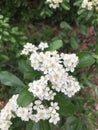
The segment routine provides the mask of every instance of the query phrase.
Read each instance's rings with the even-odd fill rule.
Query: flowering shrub
[[[30,43],[26,43],[28,44],[24,45],[24,49],[22,50],[21,55],[29,55],[29,59],[30,61],[31,67],[35,70],[43,72],[43,73],[39,80],[33,80],[35,81],[29,83],[28,85],[29,87],[27,91],[31,93],[34,97],[34,101],[33,102],[28,104],[26,107],[22,107],[18,105],[17,101],[18,101],[19,96],[18,94],[13,96],[12,97],[4,108],[4,109],[1,110],[0,117],[0,126],[1,130],[8,130],[11,124],[11,118],[20,117],[22,121],[27,121],[31,120],[37,122],[41,120],[46,120],[48,119],[50,123],[57,124],[57,123],[60,119],[60,117],[58,111],[60,108],[58,103],[54,101],[56,94],[61,92],[62,93],[63,93],[69,97],[72,97],[77,92],[80,90],[80,87],[78,82],[74,77],[69,75],[68,72],[74,72],[74,70],[76,66],[78,63],[78,56],[77,58],[76,54],[66,54],[62,53],[60,54],[56,51],[46,51],[44,50],[48,48],[48,44],[46,43],[41,42],[38,47]],[[45,104],[44,102],[45,100]]]
[[[91,82],[91,77],[95,76],[95,73],[97,73],[98,63],[98,41],[97,37],[98,31],[98,17],[97,13],[98,9],[98,4],[97,0],[34,0],[36,1],[28,0],[15,0],[10,2],[7,0],[2,0],[0,3],[1,9],[0,22],[0,64],[0,101],[5,95],[12,97],[1,111],[0,116],[0,129],[3,130],[58,130],[94,130],[95,126],[97,127],[96,118],[98,114],[97,110],[95,110],[95,103],[97,102],[97,98],[98,91],[96,85]],[[92,40],[89,40],[89,36],[88,29],[89,26],[93,26],[93,40],[91,35],[90,37]],[[19,52],[24,44],[24,46],[20,56]],[[48,41],[48,45],[46,42],[42,42],[38,45],[39,41]],[[94,92],[95,96],[90,93],[90,90]],[[23,44],[27,41],[29,41],[32,43]],[[17,27],[12,27],[17,25],[19,28],[19,32]],[[94,44],[89,45],[88,41]],[[82,51],[83,48],[84,50],[86,45],[86,51]],[[2,15],[9,17],[9,19],[5,19],[7,18]],[[92,34],[92,28],[89,33]],[[81,92],[77,93],[80,89],[81,87]],[[1,88],[4,88],[3,93]],[[24,35],[28,35],[25,38]]]

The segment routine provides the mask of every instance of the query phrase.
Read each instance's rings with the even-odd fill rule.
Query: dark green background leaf
[[[37,123],[31,121],[27,123],[26,128],[26,130],[54,130],[51,124],[47,121],[48,120],[43,121],[44,120],[40,121]]]
[[[62,40],[57,40],[53,42],[52,42],[49,47],[48,50],[53,51],[59,49],[63,46],[63,44]]]
[[[25,85],[18,77],[11,73],[7,71],[1,71],[0,74],[0,80],[3,85],[10,86],[22,87],[26,86]]]
[[[79,57],[79,62],[78,67],[82,67],[89,66],[93,64],[94,64],[95,60],[90,52],[86,51],[82,51],[84,52],[80,52],[76,55]]]
[[[67,118],[65,123],[61,130],[88,130],[87,127],[87,126],[84,120],[79,120],[81,119],[74,117],[76,116],[71,116]]]
[[[70,42],[72,48],[74,49],[78,49],[78,43],[76,39],[77,38],[71,37]]]
[[[72,102],[71,104],[71,100],[69,98],[62,94],[59,94],[55,96],[55,101],[58,102],[59,108],[60,106],[59,114],[65,116],[73,115],[77,108],[76,107]]]

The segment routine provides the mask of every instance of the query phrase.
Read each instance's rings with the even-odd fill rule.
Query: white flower
[[[82,8],[87,8],[88,10],[92,10],[94,8],[92,7],[97,7],[98,5],[98,0],[90,0],[92,1],[88,0],[83,0],[82,5],[81,4]]]
[[[19,107],[16,114],[17,114],[18,118],[19,117],[24,121],[28,121],[29,119],[28,113],[28,109],[20,107]]]
[[[82,4],[82,8],[86,8],[86,7],[88,4],[88,0],[83,0]]]
[[[50,119],[49,120],[50,123],[57,124],[57,123],[60,119],[59,114],[57,113],[53,114],[52,114]]]
[[[51,8],[55,9],[59,7],[59,4],[63,2],[63,0],[46,0],[46,3],[48,3],[50,8]]]
[[[43,119],[41,120],[46,120],[50,117],[47,115],[47,110],[45,109],[39,109],[37,115],[37,117],[39,120]]]
[[[56,4],[52,3],[48,5],[50,6],[48,7],[55,9],[60,6],[58,5],[60,4],[54,3]]]
[[[44,50],[46,48],[48,48],[48,43],[44,42],[41,42],[38,47],[39,49]]]
[[[12,124],[11,119],[11,118],[15,118],[15,116],[14,112],[17,110],[18,106],[16,102],[16,101],[18,97],[18,95],[13,95],[12,97],[6,105],[1,111],[0,116],[0,129],[3,130],[8,130],[9,129],[11,124]]]
[[[62,52],[61,57],[63,59],[63,63],[66,68],[66,71],[70,71],[73,72],[75,67],[77,66],[78,62],[79,61],[77,56],[75,55],[77,54],[63,54]]]
[[[53,103],[52,101],[51,104],[52,109],[59,110],[59,107],[57,102]]]
[[[88,10],[92,10],[93,6],[92,2],[89,2],[87,6],[88,8]]]
[[[29,83],[29,87],[28,91],[32,92],[34,96],[39,98],[41,100],[45,100],[43,99],[48,100],[54,99],[55,93],[51,90],[50,89],[47,85],[47,81],[48,82],[46,78],[47,77],[43,77],[43,75],[40,80],[34,81],[33,83]],[[51,95],[52,95],[52,96],[51,97]]]
[[[98,6],[98,0],[92,0],[93,7],[94,6]]]
[[[9,129],[12,124],[12,122],[8,120],[1,120],[0,118],[0,130],[9,130]]]
[[[42,102],[40,100],[36,100],[34,103],[36,104],[34,105],[33,109],[38,111],[38,110],[43,108]]]
[[[62,3],[64,1],[62,0],[53,0],[54,3]]]
[[[24,45],[24,49],[22,50],[21,55],[27,55],[31,52],[35,52],[38,48],[34,46],[36,45],[32,45],[32,43],[26,43],[26,45]]]
[[[29,121],[30,117],[30,116],[32,113],[32,108],[33,104],[31,103],[29,106],[25,107],[18,107],[17,112],[16,110],[16,115],[22,119],[24,121]]]

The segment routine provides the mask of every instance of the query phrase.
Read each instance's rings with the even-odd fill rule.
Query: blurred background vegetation
[[[26,60],[20,54],[21,49],[22,51],[23,46],[26,42],[30,42],[37,45],[42,41],[46,41],[50,44],[56,40],[62,40],[63,46],[58,50],[61,52],[70,53],[74,52],[79,56],[80,62],[74,74],[79,81],[81,85],[81,89],[80,93],[70,99],[67,99],[61,102],[66,105],[66,100],[70,103],[66,106],[62,115],[62,119],[60,123],[56,126],[58,130],[60,129],[65,130],[93,130],[98,127],[98,118],[97,120],[98,114],[97,108],[98,100],[98,12],[96,9],[88,11],[88,10],[81,8],[82,0],[64,0],[60,7],[55,10],[50,8],[46,3],[45,5],[45,0],[3,0],[0,3],[0,100],[6,103],[11,96],[15,93],[17,93],[23,88],[24,84],[27,84],[33,77],[33,79],[38,75],[31,73],[31,69]],[[17,119],[18,125],[12,129],[22,128]],[[1,107],[2,109],[2,104]]]

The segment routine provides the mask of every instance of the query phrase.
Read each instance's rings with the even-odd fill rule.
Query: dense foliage
[[[61,93],[56,95],[55,100],[58,104],[60,108],[59,110],[60,120],[57,124],[51,124],[46,120],[42,120],[36,123],[32,121],[24,122],[24,119],[22,120],[19,119],[19,115],[17,118],[11,120],[13,123],[10,128],[10,130],[18,130],[16,129],[25,130],[85,130],[93,130],[98,127],[96,119],[98,115],[98,111],[94,108],[98,98],[98,87],[92,81],[91,83],[91,78],[98,74],[98,28],[98,4],[97,0],[87,1],[89,0],[57,0],[57,2],[49,0],[38,0],[34,1],[30,0],[9,0],[11,1],[6,0],[2,0],[0,3],[0,98],[6,102],[7,102],[10,97],[14,94],[18,94],[19,92],[18,105],[21,107],[27,107],[32,101],[36,101],[37,99],[33,97],[31,93],[27,91],[29,82],[37,80],[43,75],[42,72],[34,70],[30,65],[30,63],[27,58],[21,55],[21,51],[26,42],[32,42],[37,48],[40,42],[47,42],[49,46],[49,51],[58,50],[58,53],[75,53],[79,58],[79,62],[74,72],[69,74],[76,77],[79,82],[80,86],[80,92],[70,98]],[[82,44],[82,39],[88,36],[88,28],[93,27],[95,40],[92,41],[93,43],[87,46],[87,48],[83,50],[81,47],[83,43]],[[42,104],[49,105],[50,102],[47,103],[45,98]],[[59,71],[59,76],[61,73]],[[91,93],[92,90],[94,94]]]

